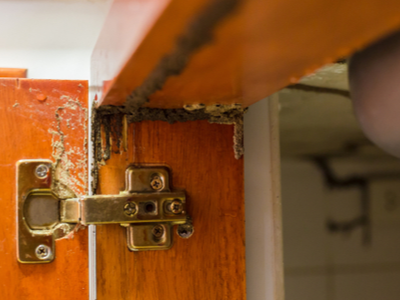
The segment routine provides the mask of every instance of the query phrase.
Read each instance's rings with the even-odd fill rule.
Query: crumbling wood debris
[[[243,115],[245,111],[240,104],[206,106],[202,104],[186,106],[179,109],[159,109],[142,107],[155,92],[161,90],[169,77],[179,75],[185,68],[192,55],[202,47],[213,41],[214,35],[214,30],[223,20],[234,12],[243,0],[213,0],[208,3],[191,22],[178,38],[172,51],[163,57],[140,86],[133,91],[127,98],[123,106],[102,106],[92,111],[92,138],[94,161],[94,165],[92,169],[93,180],[92,185],[94,193],[96,191],[99,165],[105,164],[105,160],[109,159],[112,152],[120,151],[120,144],[123,139],[124,117],[127,123],[140,122],[146,120],[161,120],[169,123],[202,120],[207,120],[211,123],[226,124],[234,124],[234,146],[235,156],[238,160],[243,155]],[[102,142],[102,129],[105,135],[105,143]]]
[[[87,111],[78,100],[74,100],[67,96],[63,96],[59,98],[66,101],[62,106],[57,107],[55,111],[55,121],[49,132],[52,136],[52,147],[53,151],[52,155],[55,161],[53,171],[53,189],[60,199],[65,199],[75,197],[79,194],[82,189],[86,190],[87,182],[87,139],[85,138],[82,145],[74,146],[70,146],[70,132],[76,127],[82,127],[86,138],[87,128]]]
[[[128,96],[124,105],[128,110],[132,111],[136,110],[147,102],[150,96],[164,87],[165,83],[169,77],[179,75],[185,68],[192,55],[202,47],[212,42],[214,38],[214,31],[216,27],[236,10],[243,1],[241,0],[213,0],[208,3],[193,19],[188,25],[186,29],[177,39],[173,50],[162,58],[141,85],[137,88]]]
[[[106,160],[110,158],[111,152],[119,152],[123,137],[123,127],[124,117],[128,123],[140,122],[148,120],[153,121],[159,120],[167,122],[170,124],[177,122],[183,122],[201,120],[207,120],[211,123],[234,125],[234,133],[233,137],[234,141],[234,150],[235,158],[238,159],[244,154],[243,143],[243,115],[247,109],[243,109],[240,104],[223,105],[219,104],[208,106],[202,104],[188,105],[180,109],[159,109],[142,107],[134,111],[129,112],[125,106],[102,106],[92,111],[92,140],[94,160],[94,165],[92,169],[93,180],[92,185],[93,191],[96,191],[99,166],[104,165]]]

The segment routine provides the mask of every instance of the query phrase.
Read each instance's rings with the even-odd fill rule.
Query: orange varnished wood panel
[[[53,263],[47,264],[22,264],[17,262],[16,237],[16,162],[21,159],[53,159],[59,156],[62,160],[60,167],[69,171],[70,175],[61,180],[72,187],[76,194],[84,194],[87,176],[85,134],[86,122],[86,112],[88,87],[86,81],[44,80],[20,79],[0,79],[0,141],[1,147],[0,154],[0,172],[1,176],[0,187],[0,216],[0,299],[20,300],[25,299],[88,299],[88,284],[87,231],[79,231],[69,237],[71,238],[56,241],[56,257]],[[60,138],[63,133],[64,139],[64,152],[60,152],[62,144]],[[57,112],[59,116],[59,128],[56,116]]]
[[[27,69],[17,68],[0,68],[0,77],[11,78],[26,78],[27,76]]]
[[[195,51],[180,75],[169,77],[161,89],[150,96],[147,106],[161,108],[176,108],[193,103],[240,103],[247,106],[271,94],[323,65],[345,56],[400,27],[400,0],[329,0],[323,1],[307,0],[303,1],[291,0],[240,0],[235,10],[224,17],[213,30],[213,40]],[[92,72],[95,84],[104,88],[105,93],[100,104],[122,105],[127,95],[139,86],[151,73],[157,63],[166,55],[176,50],[176,42],[186,31],[193,20],[204,13],[203,9],[207,4],[218,1],[223,5],[230,1],[213,0],[198,0],[194,1],[170,0],[167,6],[162,0],[163,10],[151,15],[151,21],[140,35],[129,27],[129,20],[134,19],[131,14],[122,12],[128,1],[116,0],[114,6],[119,6],[120,14],[110,14],[107,22],[110,24],[118,18],[120,26],[130,28],[122,33],[115,27],[106,26],[100,36],[100,41],[93,54]],[[115,39],[120,40],[135,39],[136,46],[128,48],[129,55],[113,55],[121,52],[119,43],[114,43]],[[114,70],[110,73],[104,72],[104,69]],[[108,40],[108,49],[103,46]],[[140,7],[135,13],[140,14]]]
[[[186,240],[179,237],[174,232],[174,244],[172,249],[164,251],[132,252],[127,250],[125,229],[119,226],[97,226],[97,255],[98,299],[149,300],[171,299],[176,300],[221,300],[246,299],[245,292],[244,188],[243,167],[243,159],[235,160],[233,150],[233,126],[213,124],[203,121],[170,124],[159,121],[144,121],[146,122],[130,124],[128,135],[128,152],[113,153],[111,159],[101,168],[99,181],[101,193],[117,193],[124,189],[124,173],[127,166],[132,163],[145,163],[168,165],[172,170],[172,186],[186,190],[188,201],[188,212],[193,218],[195,233],[191,238]]]
[[[139,86],[166,53],[174,49],[176,39],[186,25],[204,5],[209,0],[149,0],[145,1],[137,0],[114,0],[92,55],[91,62],[91,80],[99,98],[107,94],[108,104],[124,101],[125,97],[132,92],[133,88]]]

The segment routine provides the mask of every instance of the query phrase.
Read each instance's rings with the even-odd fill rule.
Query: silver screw
[[[49,169],[47,165],[42,164],[38,166],[37,167],[35,171],[35,173],[38,178],[43,179],[47,177],[49,172]]]
[[[171,201],[168,206],[168,210],[174,214],[179,214],[183,212],[183,204],[181,200],[177,199]]]
[[[152,232],[153,236],[156,238],[161,238],[164,234],[164,227],[160,225],[157,225],[153,227]]]
[[[36,248],[35,252],[38,259],[43,260],[44,260],[48,259],[51,255],[51,248],[46,245],[40,245]]]
[[[186,239],[190,238],[193,234],[194,232],[194,228],[192,224],[187,224],[188,223],[184,224],[180,224],[177,229],[177,234],[182,238]]]
[[[130,216],[128,217],[133,217],[135,214],[137,210],[136,207],[135,203],[131,202],[130,202],[126,204],[125,203],[124,210],[125,215]]]

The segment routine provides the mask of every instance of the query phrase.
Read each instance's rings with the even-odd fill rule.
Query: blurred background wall
[[[346,62],[342,62],[324,67],[315,74],[302,80],[301,84],[317,88],[306,91],[301,85],[296,89],[286,89],[279,92],[280,106],[280,121],[283,222],[284,258],[285,270],[285,291],[287,300],[374,300],[378,299],[393,300],[400,298],[400,161],[386,154],[368,141],[361,131],[355,119],[349,97],[337,95],[335,90],[348,91]],[[321,160],[328,168],[329,173],[321,167]],[[337,183],[332,183],[330,176],[334,176]]]
[[[5,68],[28,68],[28,78],[59,79],[89,79],[89,73],[90,57],[112,0],[0,0],[0,25],[2,29],[0,33],[0,65]]]

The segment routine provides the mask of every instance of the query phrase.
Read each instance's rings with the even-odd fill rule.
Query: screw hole
[[[149,202],[145,204],[145,209],[146,213],[153,213],[155,211],[155,207],[154,203],[150,202]]]

